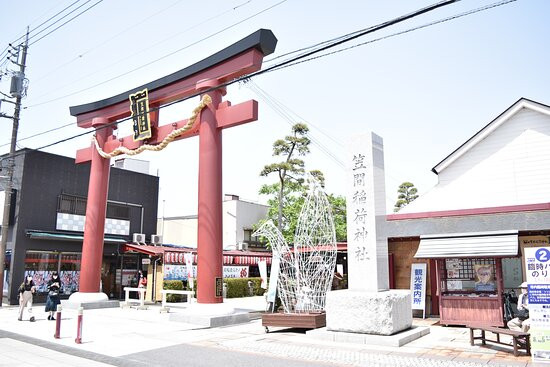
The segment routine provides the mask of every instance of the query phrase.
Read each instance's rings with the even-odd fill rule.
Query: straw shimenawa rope
[[[197,117],[204,107],[212,102],[210,96],[204,95],[201,100],[200,104],[194,109],[186,125],[169,133],[158,145],[153,145],[145,144],[136,149],[132,150],[122,146],[118,147],[110,153],[107,153],[100,147],[95,135],[92,136],[92,141],[95,145],[95,148],[102,157],[108,159],[123,154],[131,156],[139,154],[146,150],[153,151],[162,151],[165,147],[179,136],[190,129],[194,124]]]

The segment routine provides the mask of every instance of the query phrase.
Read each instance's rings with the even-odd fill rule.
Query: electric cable
[[[54,32],[70,22],[93,8],[102,2],[104,1],[102,0],[98,0],[98,1],[73,17],[60,25],[49,32],[38,39],[29,44],[30,47],[34,44],[35,44]],[[86,4],[92,0],[88,0],[88,1],[74,10],[67,14],[67,15],[78,9]],[[37,35],[39,33],[34,33],[33,37]],[[52,24],[52,25],[58,22],[56,20],[56,22]],[[61,18],[62,20],[65,16]],[[42,31],[38,32],[41,33]]]
[[[32,108],[49,103],[75,95],[112,81],[120,78],[141,69],[175,54],[206,40],[238,25],[263,13],[289,0],[281,0],[275,4],[239,21],[228,26],[205,37],[183,47],[175,51],[169,53],[156,59],[126,72],[113,77],[80,90],[55,98],[45,101],[33,104],[24,108]]]
[[[57,13],[41,23],[41,24],[35,27],[28,32],[31,33],[59,15],[80,1],[81,0],[77,0],[72,3]],[[24,34],[15,40],[10,43],[14,44],[20,40],[24,39],[26,35],[26,31]],[[5,51],[6,52],[10,46],[9,45],[1,52],[0,53],[0,58],[2,58]],[[39,16],[38,18],[37,18],[31,22],[31,24],[40,18]],[[53,9],[52,7],[50,10]]]
[[[286,60],[281,63],[259,71],[222,83],[219,85],[185,97],[155,108],[151,108],[149,112],[153,112],[187,100],[229,85],[273,71],[281,69],[281,66],[290,64],[299,60],[299,58],[306,57],[308,54]],[[387,27],[391,25],[399,23],[438,8],[456,2],[454,1],[449,1],[437,3],[408,14],[380,24],[369,29],[365,34],[371,33]],[[94,133],[99,130],[112,127],[129,120],[134,117],[130,116],[85,132],[33,149],[40,150],[89,134]],[[490,8],[498,6],[504,5],[517,0],[505,0],[493,4]],[[15,153],[13,158],[19,155],[23,153]],[[333,47],[343,42],[339,42],[331,47]],[[319,52],[322,50],[318,50],[314,52]],[[487,6],[484,10],[489,9]],[[358,38],[354,36],[352,39]],[[472,13],[477,11],[473,10]],[[457,17],[452,18],[456,19]]]
[[[444,18],[418,26],[414,27],[382,37],[360,43],[347,47],[323,54],[301,60],[277,67],[276,70],[299,64],[332,55],[355,48],[387,39],[431,26],[439,24],[483,11],[518,1],[516,0],[504,0],[494,3],[468,11]]]
[[[61,87],[57,88],[57,90],[62,89],[68,86],[72,86],[76,82],[87,78],[96,74],[101,71],[112,68],[112,67],[147,51],[155,47],[176,37],[226,14],[250,3],[253,0],[249,0],[222,12],[172,35],[160,41],[155,43],[148,47],[142,48],[138,51],[132,54],[126,56],[102,68],[87,74]],[[134,28],[139,25],[143,24],[144,21],[165,11],[184,0],[178,0],[178,1],[166,8],[138,22],[102,43],[80,54],[76,57],[68,62],[46,73],[43,77],[37,79],[32,83],[35,83],[48,77],[54,72],[68,65],[77,60],[81,59],[83,55],[87,54],[96,49],[106,44],[127,31]],[[46,94],[36,97],[39,98],[48,94]]]

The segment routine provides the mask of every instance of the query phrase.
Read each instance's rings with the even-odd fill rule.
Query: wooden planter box
[[[266,313],[262,314],[262,326],[266,327],[266,332],[268,331],[267,326],[285,327],[289,327],[311,329],[321,328],[326,326],[326,312],[320,312],[318,313],[292,313],[288,314],[282,313]]]

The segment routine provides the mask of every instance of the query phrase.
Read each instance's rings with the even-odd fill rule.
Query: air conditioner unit
[[[243,242],[239,242],[236,247],[238,251],[239,250],[244,251],[248,251],[248,243]]]
[[[133,243],[138,244],[145,244],[145,234],[135,233],[133,235]]]
[[[156,245],[162,245],[162,235],[161,235],[156,234],[151,236],[151,244]]]

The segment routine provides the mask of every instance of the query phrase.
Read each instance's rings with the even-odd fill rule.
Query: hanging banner
[[[549,247],[524,248],[526,267],[526,278],[528,285],[528,298],[530,327],[531,351],[533,362],[539,362],[550,363],[550,251]]]
[[[258,264],[260,274],[261,282],[261,288],[266,289],[267,289],[267,262],[265,261],[260,261]]]
[[[413,263],[411,266],[411,280],[410,284],[412,307],[413,310],[417,309],[423,311],[423,318],[425,318],[425,310],[426,288],[426,282],[427,264],[423,263]]]
[[[144,89],[129,96],[131,114],[133,122],[133,127],[134,133],[133,140],[138,141],[148,139],[152,137],[151,129],[151,125],[149,115],[149,109],[148,90]]]

